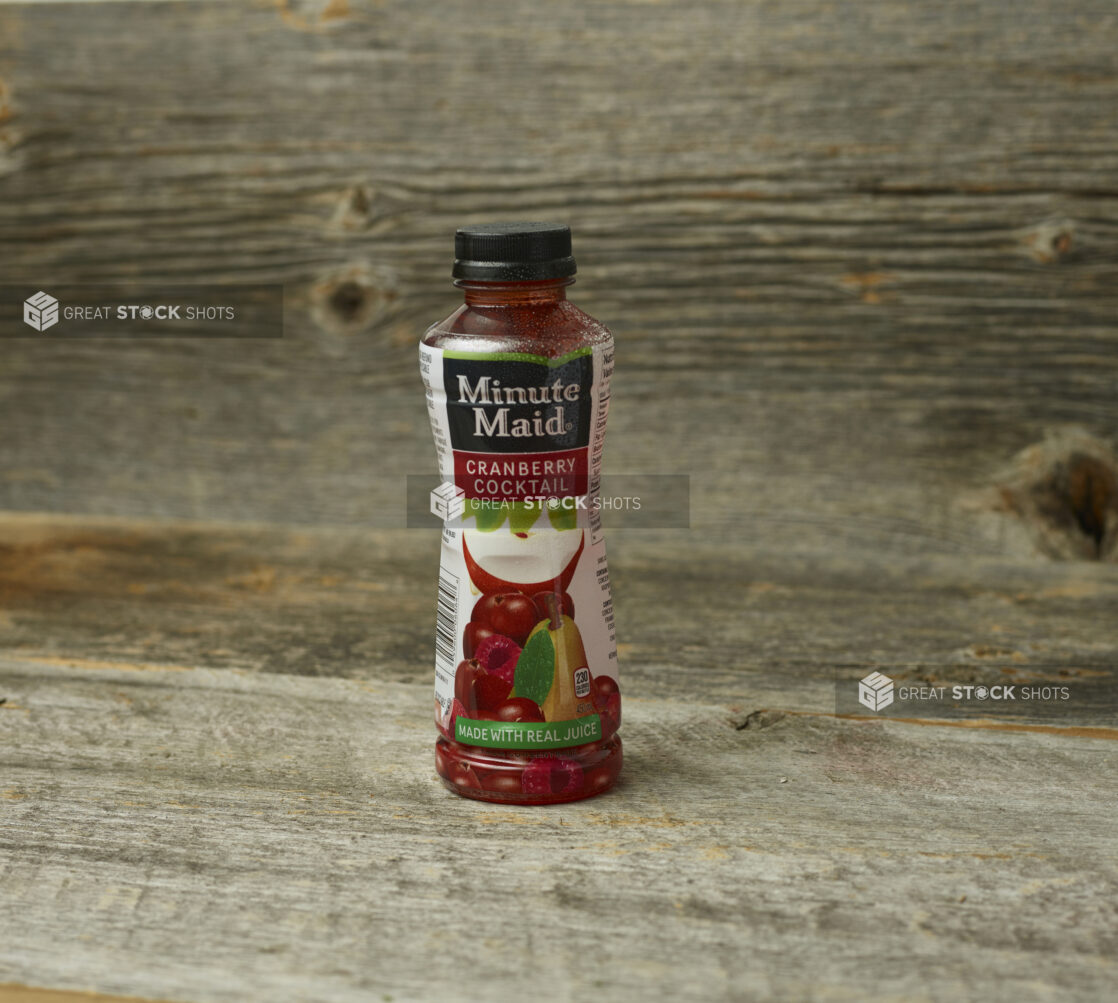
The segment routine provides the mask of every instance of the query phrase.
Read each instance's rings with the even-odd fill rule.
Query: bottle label
[[[463,744],[502,749],[540,750],[569,748],[608,738],[620,725],[620,699],[612,603],[598,501],[599,476],[613,362],[613,344],[580,349],[558,358],[519,353],[471,353],[420,346],[420,363],[443,484],[432,495],[432,506],[444,519],[436,611],[435,722],[445,735]]]

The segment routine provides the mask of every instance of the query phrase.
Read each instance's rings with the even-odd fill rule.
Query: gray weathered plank
[[[17,983],[0,983],[0,1000],[4,1003],[151,1003],[132,995],[128,996],[108,995],[88,990],[45,989],[40,987],[33,987]],[[116,2],[132,2],[132,0],[116,0]],[[164,2],[177,2],[177,0],[164,0]],[[98,0],[88,0],[88,2],[98,2]]]
[[[1113,727],[1118,715],[1115,666],[1118,655],[1118,567],[1090,562],[1048,563],[883,555],[855,560],[808,551],[764,550],[702,533],[616,532],[610,542],[624,691],[638,696],[752,702],[792,710],[835,711],[835,674],[850,680],[877,668],[901,682],[1060,683],[1076,689],[1074,705],[1052,709],[1057,724]],[[431,685],[437,533],[188,525],[9,514],[0,520],[0,650],[51,662],[72,657],[103,662],[136,661]],[[1037,707],[1020,709],[1024,720],[1036,720]]]
[[[851,4],[608,3],[539,10],[521,0],[472,6],[291,0],[283,2],[0,6],[0,250],[6,311],[48,281],[284,281],[289,318],[282,342],[87,343],[5,339],[0,368],[0,507],[126,515],[120,520],[4,515],[0,534],[0,981],[182,999],[761,998],[1098,999],[1115,980],[1114,736],[1118,520],[1116,294],[1118,19],[1100,0]],[[577,299],[617,330],[619,367],[607,460],[612,469],[692,473],[693,533],[614,533],[611,542],[626,695],[626,782],[600,801],[531,813],[459,802],[433,782],[429,712],[433,535],[402,531],[402,476],[432,466],[413,350],[422,326],[450,310],[447,235],[463,219],[558,216],[574,223],[583,272]],[[906,680],[1070,681],[1090,698],[1059,718],[915,723],[833,720],[834,676],[876,669]],[[363,525],[364,529],[248,527],[142,521],[158,517]]]
[[[770,714],[739,730],[725,704],[634,699],[627,706],[625,783],[601,799],[551,810],[507,809],[457,799],[433,778],[427,687],[183,668],[55,666],[4,658],[0,678],[9,702],[0,707],[0,844],[4,856],[0,979],[187,1000],[570,999],[591,996],[620,1000],[817,999],[1102,999],[1116,978],[1115,745],[1111,742],[1033,734],[944,729]]]
[[[608,461],[614,469],[692,473],[696,521],[787,546],[1026,556],[1036,540],[992,525],[966,503],[1022,450],[1069,426],[1110,448],[1116,436],[1117,201],[1118,23],[1105,2],[943,3],[933,11],[904,4],[580,4],[541,21],[533,4],[510,0],[466,12],[456,5],[284,3],[5,7],[0,16],[0,252],[10,284],[148,277],[155,281],[279,280],[288,284],[288,332],[282,342],[121,344],[6,342],[0,386],[4,432],[0,503],[7,508],[74,510],[124,515],[398,525],[402,476],[432,466],[413,353],[419,331],[454,306],[446,278],[450,232],[459,221],[497,216],[563,216],[575,225],[583,271],[579,302],[614,326],[620,346]]]

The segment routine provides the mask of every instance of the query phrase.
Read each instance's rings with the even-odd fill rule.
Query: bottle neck
[[[575,281],[573,277],[564,277],[559,279],[508,282],[459,279],[454,284],[463,290],[466,304],[473,306],[499,307],[506,306],[547,305],[566,300],[566,287]]]

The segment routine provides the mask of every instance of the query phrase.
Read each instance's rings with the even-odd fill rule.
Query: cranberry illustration
[[[604,790],[611,785],[615,777],[615,772],[609,765],[594,767],[586,773],[585,786],[588,794],[596,793]]]
[[[603,739],[611,736],[619,729],[621,721],[621,699],[619,693],[613,693],[602,703],[597,705],[601,720]]]
[[[549,595],[555,595],[558,601],[560,612],[574,619],[575,611],[573,600],[566,591],[545,590],[533,594],[532,600],[540,620],[551,618],[546,598]]]
[[[580,789],[583,781],[583,771],[581,766],[573,760],[551,756],[536,758],[526,767],[521,776],[521,785],[524,794],[539,797],[573,794]]]
[[[491,771],[482,777],[482,783],[485,790],[504,797],[518,796],[522,793],[521,781],[519,776],[515,773],[508,773],[500,771]]]
[[[515,668],[522,650],[518,644],[504,635],[492,633],[478,645],[475,657],[488,671],[507,681],[511,689],[514,680]]]
[[[463,632],[463,654],[466,659],[475,657],[478,648],[488,637],[495,636],[496,632],[489,628],[470,621],[466,626]]]
[[[619,729],[621,721],[621,698],[616,680],[606,675],[598,675],[591,682],[591,695],[596,709],[601,719],[603,738],[608,738]]]
[[[461,716],[465,718],[469,718],[470,714],[465,705],[459,699],[455,698],[451,706],[447,723],[448,736],[454,739],[456,731],[456,721],[457,717]]]
[[[596,706],[603,707],[610,696],[619,693],[619,688],[615,679],[607,675],[599,675],[594,677],[592,683],[591,694]]]
[[[533,700],[523,697],[508,698],[496,708],[495,715],[497,720],[511,723],[520,722],[533,722],[542,723],[545,719],[540,707]]]
[[[492,711],[506,699],[511,688],[511,681],[507,681],[500,676],[487,671],[477,658],[462,661],[456,670],[455,681],[455,697],[466,709],[467,715],[476,718],[482,713]]]
[[[478,790],[482,789],[480,778],[470,764],[458,760],[454,760],[449,763],[447,779],[458,788],[465,790]]]
[[[476,699],[473,693],[475,677],[481,666],[475,659],[469,659],[459,663],[455,673],[455,702],[462,704],[464,708],[463,712],[467,717],[470,711],[476,710]]]
[[[502,592],[483,595],[474,606],[471,620],[475,623],[488,628],[513,640],[521,646],[539,619],[535,605],[527,596],[518,592]]]

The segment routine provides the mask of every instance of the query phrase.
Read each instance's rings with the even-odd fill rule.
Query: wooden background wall
[[[694,522],[773,549],[1113,558],[1118,506],[1112,447],[1118,432],[1118,9],[1108,0],[989,2],[623,2],[566,4],[292,0],[274,3],[103,3],[0,6],[0,263],[11,303],[48,284],[142,277],[157,282],[275,281],[286,284],[286,335],[281,341],[86,342],[24,338],[0,343],[0,508],[151,517],[400,526],[404,475],[434,467],[414,351],[420,332],[457,303],[447,275],[455,225],[490,218],[557,218],[573,224],[582,275],[573,297],[613,326],[620,349],[607,461],[611,470],[692,474]]]
[[[287,330],[278,341],[0,339],[0,542],[0,980],[178,1000],[651,999],[1103,1000],[1115,985],[1118,569],[1118,9],[1113,0],[813,0],[111,2],[0,5],[0,314],[50,284],[111,281],[284,283]],[[625,774],[613,794],[551,813],[477,805],[442,790],[431,770],[431,648],[437,532],[403,531],[404,475],[434,470],[415,341],[458,302],[448,276],[456,224],[512,217],[569,220],[582,273],[573,298],[613,327],[618,344],[607,470],[692,475],[693,530],[610,534],[625,698]],[[1076,690],[1075,707],[961,708],[962,721],[836,715],[836,683],[879,670],[902,683],[1063,684]]]

